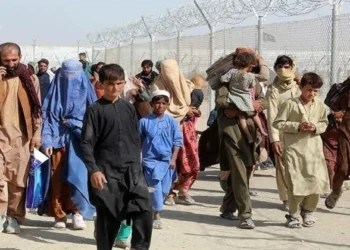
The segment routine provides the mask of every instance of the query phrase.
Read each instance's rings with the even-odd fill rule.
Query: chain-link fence
[[[330,87],[331,65],[332,31],[332,16],[326,16],[308,20],[268,24],[264,25],[262,48],[262,54],[270,66],[271,70],[270,83],[274,76],[272,66],[277,56],[283,54],[292,56],[295,60],[297,67],[297,71],[302,74],[308,71],[312,71],[317,73],[323,78],[325,85],[322,89],[321,94],[324,97]],[[178,61],[183,72],[189,77],[196,73],[205,75],[205,71],[208,67],[210,63],[210,35],[176,37],[171,39],[156,41],[153,45],[153,55],[150,54],[150,43],[136,44],[106,49],[99,52],[100,56],[96,58],[99,61],[104,59],[106,54],[107,63],[119,63],[125,70],[131,74],[139,73],[142,60],[146,59],[161,60],[167,58],[172,58]],[[252,26],[238,27],[218,31],[214,34],[215,38],[214,50],[213,52],[215,60],[230,53],[240,46],[244,47],[257,48],[258,44],[257,25]],[[339,15],[339,32],[337,38],[338,43],[337,48],[337,67],[336,82],[342,81],[350,75],[350,14]],[[206,101],[210,103],[210,95],[208,95]],[[209,107],[203,107],[207,114]]]
[[[271,66],[278,55],[285,54],[292,56],[295,60],[297,64],[298,72],[302,73],[306,71],[314,71],[320,74],[323,78],[325,82],[329,85],[330,71],[332,28],[331,16],[325,16],[320,18],[308,20],[270,24],[264,25],[263,42],[263,56]],[[107,63],[118,63],[124,67],[129,73],[135,74],[139,71],[142,60],[152,58],[154,61],[169,58],[177,59],[183,72],[188,75],[195,73],[204,73],[209,65],[210,50],[209,45],[209,35],[202,35],[200,36],[193,36],[181,37],[178,45],[178,38],[167,39],[154,42],[154,55],[150,57],[150,43],[138,44],[134,44],[98,51],[99,57],[93,57],[97,61],[102,61],[107,58]],[[219,31],[215,33],[215,45],[214,58],[216,59],[230,53],[240,46],[253,48],[257,48],[257,26],[246,26],[233,28]],[[345,79],[349,74],[350,68],[350,14],[340,15],[338,55],[339,67],[337,77],[338,82]]]

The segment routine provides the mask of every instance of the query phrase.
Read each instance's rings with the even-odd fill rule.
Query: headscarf
[[[30,73],[26,65],[20,63],[16,69],[15,70],[7,71],[7,73],[4,78],[8,78],[19,77],[28,95],[29,100],[32,110],[32,114],[33,118],[39,118],[41,115],[41,104],[36,91],[31,76],[30,78]]]
[[[154,90],[165,90],[169,92],[171,97],[167,113],[173,117],[179,122],[185,117],[189,110],[189,107],[191,103],[191,99],[190,95],[193,88],[193,84],[189,81],[186,80],[183,74],[180,70],[178,65],[176,61],[172,59],[167,59],[162,62],[161,67],[161,71],[159,76],[156,80],[154,84]]]
[[[48,146],[59,148],[60,147],[65,146],[67,133],[69,133],[68,128],[82,128],[83,117],[88,106],[96,100],[96,95],[92,85],[83,70],[82,65],[78,60],[73,59],[69,59],[62,62],[62,67],[57,70],[56,75],[46,96],[43,103],[43,142],[48,144]]]
[[[275,71],[277,76],[276,77],[274,81],[274,83],[277,88],[281,88],[285,90],[290,89],[294,87],[296,83],[295,79],[296,77],[295,73],[296,71],[296,65],[294,64],[290,66],[292,67],[288,69],[282,68]]]
[[[160,72],[162,62],[164,61],[162,60],[158,60],[160,61],[157,61],[155,65],[156,69]]]
[[[35,75],[37,71],[37,63],[33,62],[35,61],[31,61],[29,62],[28,63],[28,67],[29,69],[29,65],[33,68],[34,72]]]

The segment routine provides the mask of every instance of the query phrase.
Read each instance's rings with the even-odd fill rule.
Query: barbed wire
[[[173,9],[170,9],[165,13],[159,16],[150,16],[142,17],[138,20],[131,22],[124,26],[105,30],[100,32],[89,33],[87,37],[90,43],[95,45],[100,44],[107,46],[114,44],[119,44],[122,42],[129,42],[139,38],[143,38],[147,37],[151,34],[155,36],[174,36],[189,28],[205,25],[209,22],[213,27],[220,23],[225,23],[234,25],[243,21],[252,16],[271,14],[278,16],[289,16],[304,15],[322,7],[328,4],[341,3],[345,0],[203,0],[198,2],[199,10],[195,3],[188,3]]]

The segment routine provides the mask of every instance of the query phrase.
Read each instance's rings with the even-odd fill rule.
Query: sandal
[[[224,213],[220,214],[220,217],[224,219],[231,220],[238,220],[239,218],[232,213],[230,212],[222,212]]]
[[[129,243],[124,241],[116,240],[114,244],[114,247],[122,249],[125,249],[130,248],[130,244]]]
[[[157,219],[153,221],[153,229],[162,229],[162,223],[160,219]]]
[[[173,197],[168,197],[164,202],[165,205],[171,206],[175,206],[176,205],[175,201]]]
[[[302,214],[303,222],[303,226],[306,227],[312,227],[314,226],[316,222],[314,216],[313,218],[313,213],[309,212],[306,212]]]
[[[300,221],[299,223],[299,219],[295,218],[288,214],[284,217],[287,219],[286,223],[286,227],[294,229],[296,228],[300,228],[302,227]]]
[[[332,192],[326,199],[325,202],[325,206],[329,209],[333,209],[336,205],[337,202],[341,195],[342,194],[336,194]]]
[[[246,219],[241,220],[240,225],[239,223],[239,228],[244,229],[254,229],[255,227],[255,225],[252,219],[250,218]]]
[[[189,196],[178,196],[178,198],[177,196],[175,200],[174,198],[176,204],[187,205],[194,205],[195,203],[195,201]]]

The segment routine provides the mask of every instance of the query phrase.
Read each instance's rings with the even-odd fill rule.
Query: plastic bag
[[[43,165],[47,160],[48,162],[48,157],[46,156],[38,150],[34,148],[34,151],[30,159],[30,166],[28,178],[27,188],[26,203],[26,207],[30,209],[34,209],[38,207],[43,201],[46,195],[47,179],[48,179],[49,171],[43,171],[42,167],[44,166],[47,167],[47,164]]]

